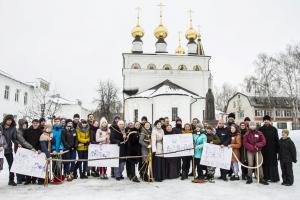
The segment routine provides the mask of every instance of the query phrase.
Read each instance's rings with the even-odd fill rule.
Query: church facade
[[[204,54],[200,33],[193,28],[192,23],[192,19],[190,16],[190,23],[185,35],[187,40],[187,54],[181,44],[181,40],[179,35],[179,44],[174,53],[168,53],[166,39],[168,32],[162,21],[162,9],[160,15],[160,24],[154,31],[154,35],[157,39],[156,45],[156,51],[152,53],[144,53],[142,37],[144,36],[144,32],[139,23],[139,14],[137,24],[132,31],[132,35],[134,39],[132,45],[132,52],[128,53],[123,53],[123,71],[122,69],[123,81],[124,119],[128,122],[139,121],[142,116],[146,116],[150,122],[155,123],[153,122],[161,117],[169,117],[170,121],[174,122],[178,116],[185,122],[189,122],[196,117],[202,121],[205,117],[205,100],[206,94],[212,83],[212,77],[209,65],[211,57]]]

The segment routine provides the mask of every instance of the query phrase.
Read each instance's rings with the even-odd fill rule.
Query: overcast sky
[[[144,52],[154,52],[155,37],[152,32],[159,23],[159,0],[112,0],[108,1],[100,0],[0,0],[0,69],[23,81],[31,81],[35,78],[41,77],[51,82],[51,87],[65,97],[71,99],[79,98],[86,104],[90,104],[96,94],[97,80],[111,78],[121,89],[122,85],[122,52],[130,52],[132,39],[130,32],[136,22],[136,7],[141,6],[141,26],[145,29],[144,44]],[[254,67],[253,63],[258,53],[263,52],[273,54],[284,49],[287,44],[300,42],[300,1],[295,0],[177,0],[164,0],[164,25],[170,30],[167,40],[169,53],[173,53],[178,43],[178,31],[186,32],[188,25],[188,10],[193,9],[193,22],[194,26],[200,25],[203,44],[207,55],[212,56],[210,65],[214,78],[214,83],[219,86],[226,81],[234,85],[240,84],[245,76],[253,71]],[[187,41],[185,39],[181,42],[185,45]]]

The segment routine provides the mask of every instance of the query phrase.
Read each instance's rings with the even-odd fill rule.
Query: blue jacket
[[[201,132],[200,134],[197,134],[197,132],[194,132],[193,135],[193,139],[195,148],[194,155],[195,158],[199,158],[199,159],[201,158],[204,144],[207,143],[207,135],[206,137],[205,133]]]
[[[64,149],[64,147],[62,141],[62,132],[64,128],[62,125],[54,125],[52,129],[53,138],[52,140],[51,151],[57,151],[55,152],[63,151]]]

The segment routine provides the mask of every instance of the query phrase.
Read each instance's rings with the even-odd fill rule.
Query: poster
[[[193,142],[193,138],[192,134],[176,134],[172,135],[164,135],[163,140],[163,147],[164,157],[176,157],[193,156],[194,154],[193,146],[194,148]],[[174,151],[179,151],[181,152],[171,153],[169,152],[176,152]],[[190,150],[185,150],[188,149]]]
[[[119,146],[115,144],[90,144],[89,147],[88,154],[88,158],[91,159],[106,158],[119,157]],[[102,160],[88,161],[88,166],[99,167],[118,167],[119,165],[119,159],[109,159],[105,160]]]

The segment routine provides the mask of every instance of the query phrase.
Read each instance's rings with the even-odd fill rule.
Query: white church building
[[[212,77],[209,65],[211,57],[204,54],[200,33],[193,28],[191,16],[188,29],[185,34],[187,41],[187,54],[181,44],[180,34],[179,37],[179,44],[174,53],[169,53],[167,49],[167,44],[165,40],[168,34],[168,32],[162,21],[162,10],[160,10],[160,24],[154,31],[154,36],[158,39],[155,45],[156,51],[152,53],[144,53],[142,37],[144,36],[144,31],[140,25],[138,16],[137,24],[132,31],[133,40],[131,53],[123,53],[123,68],[122,72],[123,76],[124,106],[124,117],[127,122],[140,120],[141,116],[146,116],[150,122],[153,122],[161,117],[169,117],[170,121],[174,122],[178,116],[185,122],[189,122],[196,117],[201,120],[204,120],[205,106],[205,97],[208,90],[212,84]]]

